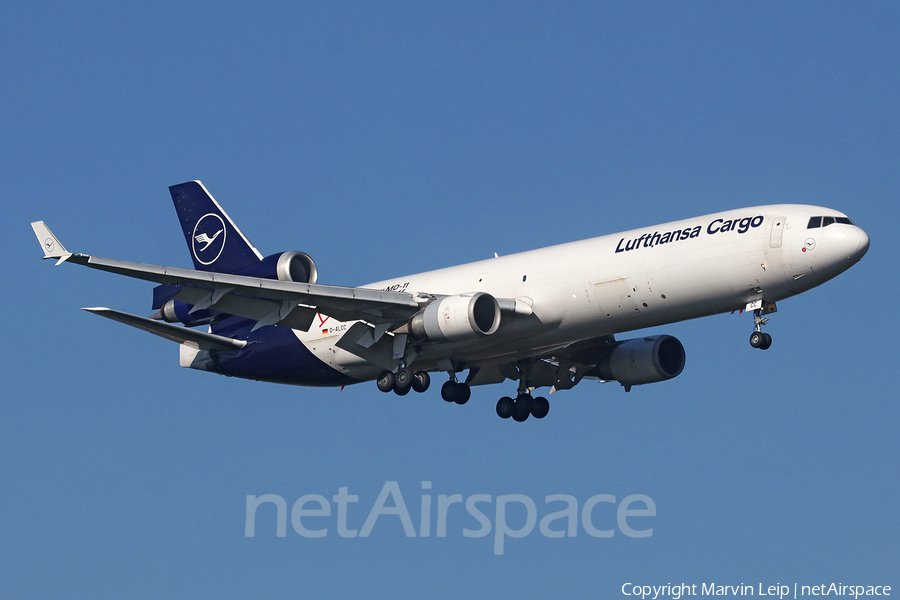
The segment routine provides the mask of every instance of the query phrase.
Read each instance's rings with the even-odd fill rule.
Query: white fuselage
[[[837,210],[805,205],[771,205],[733,210],[382,281],[363,287],[439,295],[483,291],[497,298],[515,299],[531,307],[534,314],[505,318],[498,332],[474,341],[423,345],[415,366],[425,369],[464,351],[468,364],[485,364],[538,355],[573,342],[740,309],[756,299],[775,302],[810,289],[840,274],[858,261],[868,247],[868,236],[858,226],[837,222],[825,227],[807,228],[811,216],[847,217]],[[357,379],[373,379],[380,369],[333,345],[350,325],[320,316],[309,332],[296,331],[296,335],[316,356],[337,370]]]

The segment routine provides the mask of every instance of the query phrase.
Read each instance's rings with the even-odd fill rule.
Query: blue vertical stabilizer
[[[200,181],[193,181],[168,187],[170,191],[194,265],[197,270],[227,273],[235,273],[245,269],[259,262],[263,257],[243,234],[212,196]]]

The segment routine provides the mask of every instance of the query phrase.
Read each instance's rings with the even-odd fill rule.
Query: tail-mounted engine
[[[482,292],[475,292],[459,295],[447,296],[434,301],[410,320],[409,329],[414,336],[437,342],[452,342],[472,340],[495,333],[499,327],[501,315],[498,301],[489,294]]]
[[[668,334],[628,340],[617,343],[601,360],[595,370],[602,379],[619,381],[627,389],[632,386],[662,381],[677,377],[682,371],[685,364],[685,353],[682,343],[676,338]]]
[[[317,269],[315,263],[311,257],[305,253],[297,251],[289,251],[268,256],[257,263],[237,273],[238,275],[303,283],[317,283]]]

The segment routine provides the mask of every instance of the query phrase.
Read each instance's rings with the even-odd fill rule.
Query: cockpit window
[[[820,216],[815,216],[810,218],[807,228],[810,229],[822,227],[826,227],[829,225],[836,223],[850,225],[854,224],[848,217]]]

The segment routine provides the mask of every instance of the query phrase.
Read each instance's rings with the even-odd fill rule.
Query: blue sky
[[[900,151],[900,10],[895,3],[359,3],[154,4],[33,2],[0,7],[3,132],[0,148],[7,341],[1,352],[6,391],[0,401],[0,590],[16,598],[463,597],[620,597],[622,584],[900,584],[896,371],[897,230]],[[818,204],[844,211],[869,233],[873,246],[860,264],[830,283],[780,305],[768,328],[775,342],[765,354],[749,348],[750,316],[725,315],[658,328],[681,339],[689,357],[680,378],[632,390],[589,382],[555,396],[548,419],[517,424],[496,418],[493,404],[515,384],[477,388],[464,408],[441,402],[437,386],[424,395],[382,395],[369,383],[340,390],[296,388],[224,378],[179,368],[176,345],[77,310],[100,305],[148,315],[151,285],[72,266],[43,263],[28,222],[45,219],[71,251],[167,265],[191,265],[165,186],[193,179],[202,180],[264,254],[297,249],[314,256],[322,283],[351,285],[730,208],[785,202]],[[407,538],[398,516],[381,516],[368,538],[343,539],[333,517],[308,521],[329,529],[325,538],[276,537],[274,509],[260,509],[255,538],[244,537],[246,496],[276,493],[291,505],[303,495],[357,494],[347,523],[358,530],[388,481],[396,481],[417,528],[421,495],[524,495],[536,501],[539,519],[562,506],[544,504],[547,496],[650,496],[658,513],[633,523],[653,526],[649,538],[575,536],[551,540],[536,530],[494,554],[494,537],[467,538],[478,522],[461,510],[449,513],[447,537]],[[593,514],[597,527],[615,526],[615,506],[601,503]],[[507,511],[511,527],[525,523],[523,506]]]

